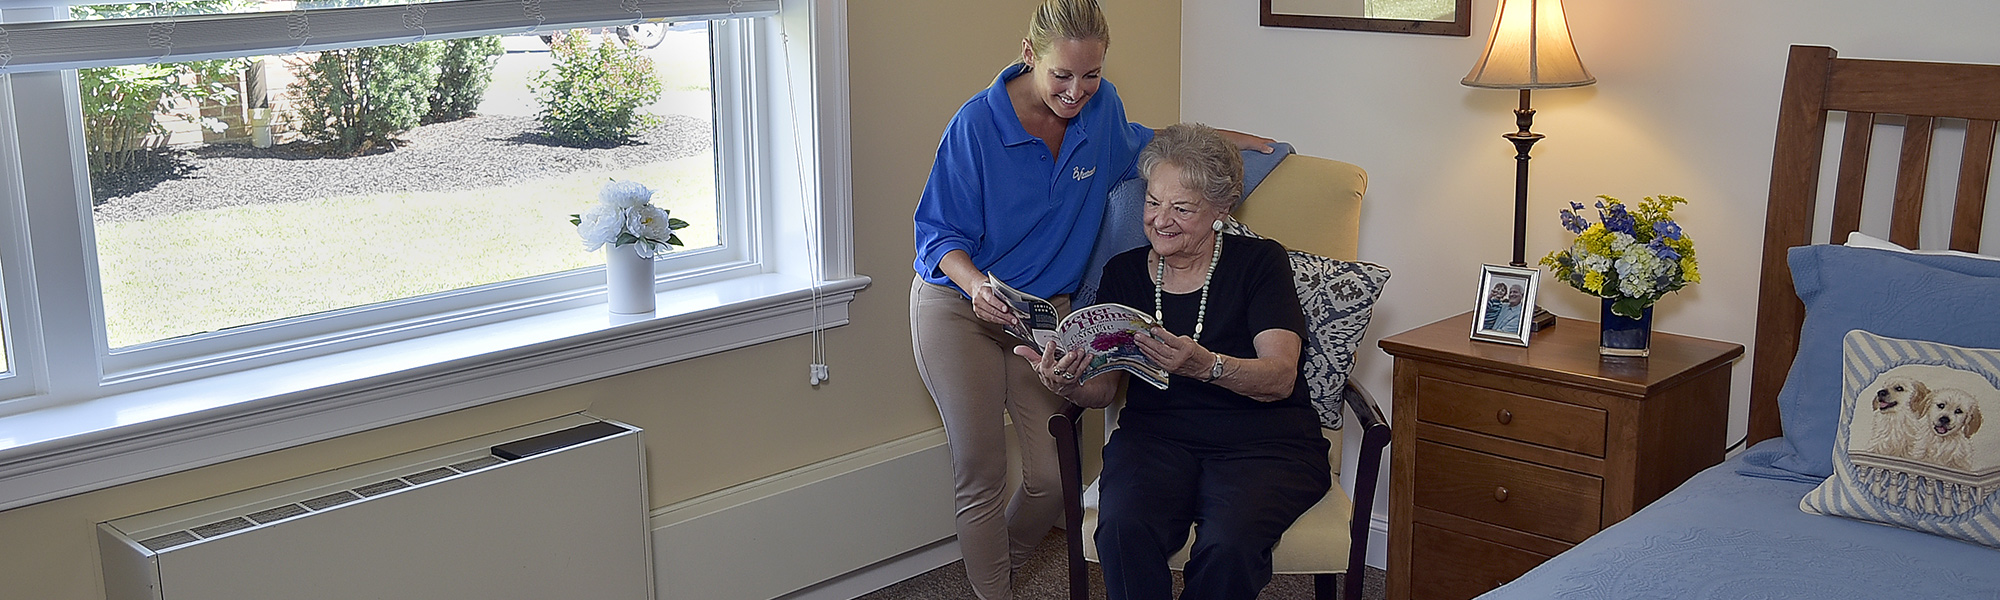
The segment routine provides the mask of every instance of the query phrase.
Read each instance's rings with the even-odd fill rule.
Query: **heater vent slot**
[[[308,509],[298,504],[287,504],[278,507],[249,514],[245,517],[260,525],[308,513]]]
[[[303,501],[301,504],[310,509],[317,511],[359,500],[360,496],[345,490]]]
[[[400,479],[392,479],[355,488],[351,491],[364,497],[369,497],[376,496],[411,486],[410,484]]]
[[[239,516],[192,528],[193,533],[203,538],[211,538],[235,531],[250,528],[256,525],[249,520]]]
[[[144,540],[140,544],[147,549],[158,551],[196,541],[200,538],[189,532],[184,531],[176,531]]]

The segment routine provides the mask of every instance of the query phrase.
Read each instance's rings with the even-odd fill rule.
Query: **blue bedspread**
[[[1660,500],[1502,587],[1479,597],[1486,600],[1573,599],[1663,600],[1900,598],[1993,600],[2000,597],[2000,551],[1943,537],[1835,517],[1806,514],[1799,509],[1799,500],[1815,485],[1746,476],[1736,472],[1746,459],[1771,450],[1774,438],[1699,474]]]

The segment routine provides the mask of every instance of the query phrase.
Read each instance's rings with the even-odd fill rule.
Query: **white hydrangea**
[[[1656,296],[1656,283],[1660,277],[1666,274],[1667,270],[1671,266],[1651,252],[1643,248],[1638,248],[1626,253],[1617,263],[1619,293],[1629,297],[1644,298]]]

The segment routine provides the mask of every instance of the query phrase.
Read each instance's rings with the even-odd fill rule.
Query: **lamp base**
[[[1535,310],[1532,322],[1531,331],[1539,331],[1556,326],[1557,318],[1553,313],[1541,307],[1537,306]]]

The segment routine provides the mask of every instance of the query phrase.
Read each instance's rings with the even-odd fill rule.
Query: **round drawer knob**
[[[1510,410],[1502,408],[1496,413],[1496,419],[1501,425],[1510,424],[1513,416]]]
[[[1503,486],[1497,486],[1494,491],[1493,495],[1496,502],[1504,502],[1508,499],[1509,493],[1508,489]]]

